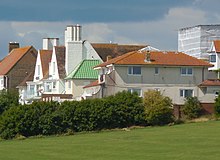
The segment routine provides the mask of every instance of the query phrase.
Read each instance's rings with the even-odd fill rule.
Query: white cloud
[[[198,9],[192,8],[171,8],[164,18],[159,20],[153,21],[134,22],[108,23],[89,23],[81,24],[83,27],[83,39],[89,40],[90,42],[103,43],[110,42],[124,44],[149,44],[159,49],[166,50],[172,50],[177,49],[177,32],[179,28],[208,23],[207,13]],[[64,31],[67,25],[71,25],[75,23],[71,21],[65,22],[0,22],[0,33],[1,37],[0,41],[1,53],[1,59],[7,52],[8,42],[12,41],[16,41],[20,42],[22,46],[27,45],[33,45],[36,49],[40,49],[42,45],[42,38],[49,37],[57,37],[61,39],[61,43],[64,38]]]

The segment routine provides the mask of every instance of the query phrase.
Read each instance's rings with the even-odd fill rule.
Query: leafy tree
[[[185,116],[189,119],[191,119],[199,117],[201,113],[202,108],[200,103],[197,97],[187,97],[185,100],[185,102],[182,110]]]
[[[15,90],[7,90],[9,91],[4,90],[0,92],[0,114],[1,114],[6,110],[10,108],[10,107],[14,105],[18,105],[19,104],[18,99],[19,99],[18,92]]]
[[[172,100],[168,97],[164,97],[159,91],[152,90],[150,90],[144,93],[144,102],[146,117],[147,122],[151,125],[162,125],[167,124],[173,121]]]

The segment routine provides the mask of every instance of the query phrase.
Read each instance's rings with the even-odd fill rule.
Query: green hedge
[[[26,137],[38,135],[47,135],[60,134],[70,132],[92,131],[96,130],[118,128],[128,127],[134,125],[142,125],[146,124],[145,119],[145,113],[142,100],[137,94],[133,94],[124,91],[116,94],[115,96],[112,96],[101,99],[97,99],[85,100],[79,102],[77,101],[67,101],[62,103],[50,102],[36,102],[30,105],[21,105],[13,106],[4,112],[0,117],[0,134],[1,138],[6,139],[10,139],[16,137],[16,135],[22,135]]]

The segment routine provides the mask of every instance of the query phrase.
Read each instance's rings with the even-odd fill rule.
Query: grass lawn
[[[38,138],[31,138],[24,140],[16,140],[0,141],[0,160],[76,160],[150,160],[219,160],[220,156],[220,121],[210,121],[208,122],[203,122],[161,127],[151,127],[136,129],[129,131],[106,131],[98,133],[80,134],[69,136]]]

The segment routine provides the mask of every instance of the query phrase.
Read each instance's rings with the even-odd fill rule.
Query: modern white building
[[[209,50],[211,46],[212,41],[218,39],[220,39],[220,24],[216,24],[218,25],[200,25],[189,27],[179,29],[178,34],[178,50],[179,52],[183,52],[187,54],[200,59],[204,59],[208,60],[209,58],[209,54],[207,53]]]

